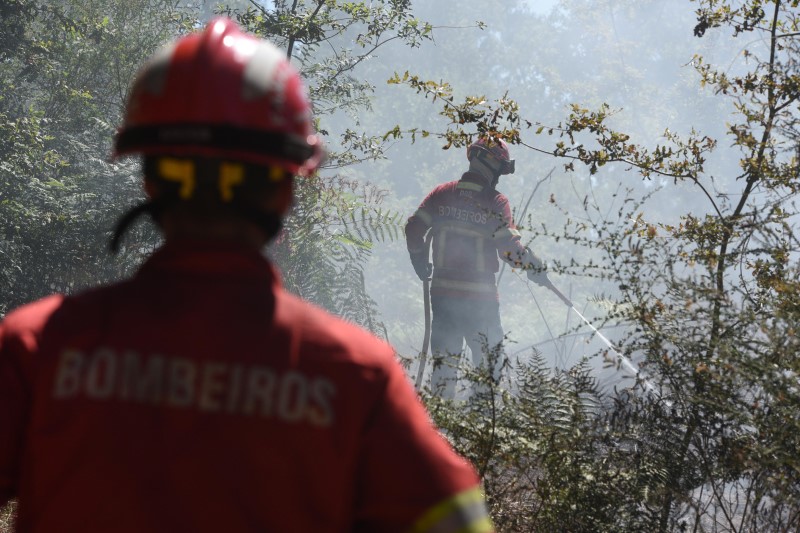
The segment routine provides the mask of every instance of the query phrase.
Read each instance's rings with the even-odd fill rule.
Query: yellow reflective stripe
[[[464,528],[458,530],[458,533],[493,533],[495,529],[490,517],[488,515],[483,518],[473,522]]]
[[[476,269],[480,272],[485,272],[486,270],[484,250],[484,245],[485,239],[481,238],[476,240],[476,255],[477,253]]]
[[[431,226],[433,222],[433,217],[426,211],[420,208],[416,210],[413,216],[420,218],[427,227]]]
[[[275,182],[281,181],[285,178],[287,174],[282,168],[275,166],[270,167],[269,173],[269,177],[270,181]]]
[[[233,199],[233,187],[242,183],[244,179],[244,168],[241,164],[225,162],[220,165],[220,174],[218,183],[221,201],[228,202]]]
[[[483,293],[493,293],[497,290],[495,284],[477,282],[454,280],[438,278],[434,277],[431,282],[431,288],[437,288],[463,290],[465,291]]]
[[[179,191],[179,196],[183,199],[187,199],[191,197],[195,188],[196,182],[194,162],[190,160],[164,157],[159,159],[158,164],[158,172],[160,177],[168,181],[174,181],[180,183],[181,187]]]
[[[475,191],[480,192],[483,190],[483,186],[476,183],[470,182],[459,181],[455,188]]]
[[[458,494],[454,497],[435,506],[424,514],[420,520],[411,528],[410,533],[487,533],[493,531],[493,526],[487,512],[483,495],[479,487]]]
[[[446,230],[455,233],[476,238],[481,239],[487,239],[487,233],[465,227],[459,224],[453,223],[442,224],[442,231]]]
[[[434,249],[437,253],[435,254],[434,261],[434,268],[439,267],[444,267],[445,260],[444,262],[445,257],[444,250],[446,249],[447,235],[447,228],[441,228],[437,234],[435,235],[436,239],[436,243]]]

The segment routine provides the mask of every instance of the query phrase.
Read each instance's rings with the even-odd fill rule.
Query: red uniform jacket
[[[514,224],[508,200],[505,195],[485,185],[485,180],[475,173],[466,172],[460,180],[440,185],[433,189],[422,202],[416,212],[410,217],[406,226],[407,249],[412,254],[424,252],[424,235],[432,227],[432,260],[434,267],[430,293],[480,299],[497,299],[495,274],[499,269],[498,255],[514,266],[523,266],[530,262],[530,252],[520,242],[521,237]]]
[[[404,531],[410,528],[453,531],[471,524],[474,532],[490,529],[474,470],[452,450],[434,428],[389,346],[363,330],[337,319],[283,291],[269,263],[258,253],[230,247],[169,245],[157,252],[132,280],[72,297],[49,297],[11,312],[0,326],[0,504],[19,497],[18,533],[34,532],[321,531]]]

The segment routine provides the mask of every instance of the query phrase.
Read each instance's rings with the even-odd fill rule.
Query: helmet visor
[[[485,148],[482,150],[485,155],[485,157],[490,163],[501,175],[512,174],[515,172],[515,160],[508,158],[508,154],[507,151],[502,151],[495,149],[487,149]]]

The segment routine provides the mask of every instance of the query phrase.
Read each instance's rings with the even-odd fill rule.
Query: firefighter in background
[[[526,270],[528,278],[539,285],[546,285],[548,281],[543,262],[528,248],[522,244],[520,234],[515,227],[507,197],[495,189],[501,175],[514,173],[515,164],[503,139],[483,137],[467,147],[469,170],[458,180],[439,185],[429,193],[408,221],[405,230],[408,250],[414,270],[421,280],[431,279],[430,294],[432,313],[430,348],[434,356],[431,388],[446,398],[454,399],[458,365],[465,340],[470,349],[475,367],[490,361],[494,379],[498,380],[504,361],[502,346],[504,335],[499,314],[499,301],[495,277],[499,269],[499,257],[514,267]],[[428,231],[432,232],[432,261],[424,239]]]
[[[155,55],[137,75],[115,146],[116,155],[143,154],[144,187],[149,199],[122,220],[115,239],[138,214],[150,213],[164,234],[165,244],[150,257],[132,279],[76,295],[49,297],[11,312],[0,325],[0,506],[18,497],[17,532],[336,531],[491,531],[476,472],[437,433],[389,346],[361,329],[335,318],[285,292],[262,249],[277,232],[292,200],[293,178],[315,172],[323,151],[312,127],[309,102],[298,75],[277,47],[241,32],[231,20],[217,18],[203,31],[184,37]]]

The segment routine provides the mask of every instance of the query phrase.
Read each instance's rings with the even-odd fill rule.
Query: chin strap
[[[159,201],[150,201],[144,202],[134,207],[125,213],[116,224],[109,246],[112,253],[114,254],[118,253],[121,239],[127,230],[141,215],[146,214],[150,215],[153,220],[157,220],[160,215],[163,211],[165,206],[171,202],[161,200]]]

